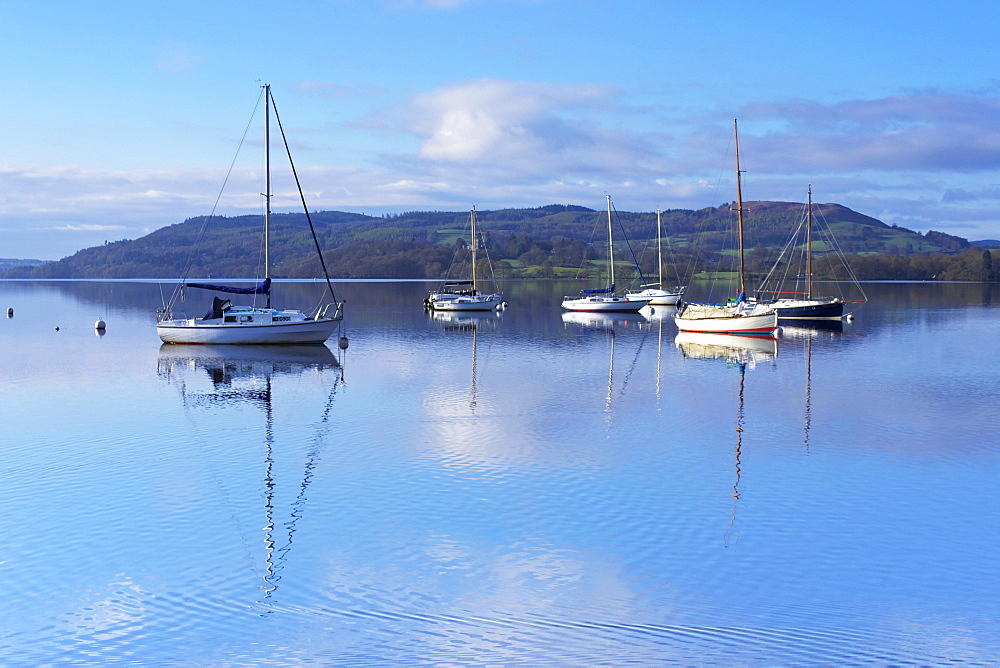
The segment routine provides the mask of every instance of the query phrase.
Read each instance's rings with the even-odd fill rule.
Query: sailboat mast
[[[270,86],[266,84],[264,88],[264,148],[265,170],[265,185],[264,240],[264,279],[270,278],[269,237],[270,228],[271,198],[271,183],[269,137],[270,93]],[[270,308],[270,290],[267,294],[267,307]]]
[[[477,255],[477,248],[478,244],[476,224],[476,215],[475,206],[472,207],[471,214],[471,225],[472,247],[471,255],[472,261],[472,286],[474,295],[478,294],[476,273]]]
[[[742,200],[741,187],[741,176],[739,158],[739,150],[737,124],[737,120],[734,119],[735,156],[736,164],[737,207],[738,221],[739,264],[739,290],[740,294],[745,294],[745,276],[744,253],[744,230]]]
[[[662,254],[662,243],[661,220],[661,212],[659,208],[657,210],[657,227],[658,249],[658,272],[659,288],[663,289],[663,277]]]
[[[610,286],[610,291],[613,292],[615,287],[615,280],[612,233],[611,202],[610,195],[606,195],[607,202],[608,218],[609,253],[609,264]]]
[[[811,183],[808,188],[807,197],[807,246],[806,251],[807,265],[806,269],[807,281],[807,299],[812,299],[812,283],[813,279],[812,260],[812,223],[811,200]]]

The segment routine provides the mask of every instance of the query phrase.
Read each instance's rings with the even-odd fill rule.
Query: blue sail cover
[[[615,287],[613,284],[607,288],[603,289],[588,289],[582,290],[582,293],[587,294],[609,294],[615,292]]]
[[[236,294],[269,294],[271,279],[267,278],[260,284],[247,288],[241,288],[237,287],[213,284],[191,283],[186,283],[187,287],[204,289]]]

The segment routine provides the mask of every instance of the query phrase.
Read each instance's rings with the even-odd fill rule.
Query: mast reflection
[[[730,495],[733,501],[730,521],[724,535],[724,547],[728,547],[738,540],[741,532],[735,527],[740,496],[742,443],[745,419],[745,392],[746,370],[755,369],[759,363],[772,361],[776,359],[778,348],[777,340],[771,336],[762,337],[754,336],[679,332],[675,340],[675,344],[685,358],[722,360],[739,371],[739,376],[735,422],[736,441],[734,451],[734,483]]]
[[[617,328],[632,326],[640,328],[649,321],[640,313],[610,313],[576,312],[567,311],[561,314],[563,323],[604,332],[609,340],[609,357],[607,391],[605,401],[605,413],[607,426],[611,424],[614,393],[614,362]],[[631,364],[627,370],[618,395],[623,395],[633,372],[636,367],[645,339],[644,335],[640,340]]]
[[[791,327],[783,327],[783,338],[795,342],[802,342],[804,346],[804,369],[805,379],[803,415],[803,443],[806,449],[809,450],[812,418],[811,397],[812,367],[811,363],[813,344],[822,337],[837,337],[844,334],[844,321],[803,321]]]
[[[676,306],[658,306],[654,307],[648,307],[648,313],[644,313],[651,322],[656,324],[657,330],[657,355],[655,381],[655,394],[657,410],[661,411],[662,390],[661,373],[662,354],[664,338],[664,328],[663,326],[665,321],[672,325],[673,323],[673,317],[677,310]]]
[[[477,358],[478,336],[480,327],[495,327],[499,322],[503,312],[498,310],[477,312],[446,311],[430,310],[430,318],[446,330],[471,332],[471,372],[469,408],[474,414],[478,406],[477,391]]]
[[[304,515],[308,489],[314,477],[331,419],[335,396],[344,383],[344,369],[340,359],[324,345],[237,346],[182,345],[163,344],[158,352],[157,374],[167,382],[178,385],[185,410],[211,405],[247,403],[260,409],[263,416],[263,474],[262,479],[265,523],[263,527],[264,567],[261,604],[268,615],[273,611],[268,605],[281,579],[281,571],[289,556],[299,521]],[[331,380],[316,433],[305,453],[305,460],[297,494],[290,504],[289,519],[283,525],[282,536],[277,537],[275,496],[277,488],[275,474],[274,381],[282,377],[298,377],[308,372],[317,374],[324,382],[316,386],[322,388]],[[188,387],[207,377],[211,385],[211,391],[192,391]]]

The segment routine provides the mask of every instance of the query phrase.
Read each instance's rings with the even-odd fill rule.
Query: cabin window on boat
[[[252,322],[253,320],[253,316],[240,316],[240,322]]]
[[[229,323],[235,323],[237,320],[236,316],[226,316],[225,315],[224,322]]]

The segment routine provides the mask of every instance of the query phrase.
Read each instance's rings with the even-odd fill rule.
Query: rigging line
[[[643,332],[643,335],[637,347],[636,352],[631,364],[627,370],[621,386],[619,390],[619,397],[623,397],[630,379],[637,365],[638,360],[648,336],[649,331],[648,329]]]
[[[175,287],[168,304],[168,308],[172,307],[178,297],[182,292],[182,288],[188,277],[194,261],[194,249],[200,246],[203,240],[209,224],[215,216],[224,191],[232,174],[236,161],[248,135],[263,98],[263,92],[261,92],[232,159],[223,182],[216,197],[215,201],[209,214],[204,220],[194,243],[180,281]]]
[[[785,267],[785,275],[782,281],[775,280],[776,283],[781,283],[787,277],[789,269],[792,263],[792,256],[795,244],[802,228],[802,219],[791,236],[786,242],[770,271],[761,282],[758,292],[774,292],[778,290],[768,290],[762,289],[769,286],[771,279],[779,265]],[[788,253],[788,259],[786,263],[781,263]]]
[[[492,259],[489,254],[488,248],[485,242],[485,237],[480,229],[477,229],[477,237],[483,238],[483,242],[481,245],[477,245],[477,249],[481,247],[486,258],[486,262],[490,272],[491,280],[494,286],[494,290],[499,290],[499,284],[496,279],[495,272],[492,261]],[[478,238],[473,241],[478,244]],[[470,227],[471,225],[471,217],[470,219]]]
[[[315,476],[315,471],[319,464],[319,458],[329,432],[329,419],[340,383],[338,378],[334,384],[328,396],[320,422],[322,429],[318,429],[312,440],[312,445],[307,453],[303,476],[299,492],[295,499],[291,504],[290,519],[283,524],[287,532],[287,539],[281,547],[276,548],[276,557],[273,570],[276,575],[284,566],[290,552],[298,521],[304,516],[304,511],[307,500],[306,493]]]
[[[183,414],[189,428],[190,436],[207,463],[207,467],[217,488],[217,492],[234,525],[245,552],[244,557],[251,571],[256,573],[256,568],[251,546],[247,536],[247,532],[234,506],[233,497],[211,455],[216,450],[207,445],[205,438],[201,436],[204,430],[192,417],[186,382],[181,380],[178,388],[183,409]],[[170,371],[166,370],[165,376],[170,383]],[[193,402],[198,405],[200,401]]]
[[[316,233],[297,174],[291,154],[290,148],[279,117],[277,107],[273,97],[268,89],[268,93],[286,152],[297,187],[306,217],[309,224],[312,236],[329,291],[334,302],[337,302],[337,300],[322,252]]]
[[[823,235],[825,240],[831,245],[850,278],[854,283],[856,287],[863,297],[862,301],[867,303],[867,296],[847,260],[846,255],[837,239],[833,234],[831,227],[825,217],[820,212],[818,217],[821,221],[820,231]]]
[[[580,266],[577,272],[576,279],[579,280],[590,279],[590,261],[588,258],[588,250],[593,246],[595,237],[597,236],[598,225],[595,223],[591,230],[591,234],[589,239],[584,246]]]
[[[462,231],[452,244],[453,250],[450,262],[445,275],[445,281],[453,280],[458,281],[463,281],[470,273],[464,270],[467,255],[471,258],[471,244],[476,242],[471,233],[471,214],[465,217],[465,222]],[[470,244],[465,245],[465,234],[467,230],[469,232]],[[459,269],[463,269],[460,273]]]
[[[641,284],[645,284],[646,280],[642,272],[633,250],[629,241],[628,236],[617,210],[612,202],[611,206],[616,220],[623,235],[624,240],[632,258],[635,268],[639,275]]]

